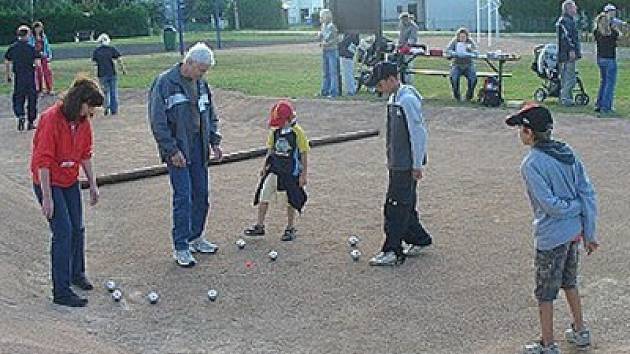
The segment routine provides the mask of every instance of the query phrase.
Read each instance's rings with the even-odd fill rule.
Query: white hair
[[[574,0],[565,0],[562,4],[561,6],[562,10],[563,13],[567,13],[569,5],[573,5],[575,6],[576,4]]]
[[[106,33],[103,33],[99,35],[96,41],[98,43],[102,45],[108,45],[111,43],[111,39],[110,38]]]
[[[201,42],[198,42],[190,48],[186,54],[184,60],[185,63],[191,63],[193,62],[206,65],[213,66],[215,65],[214,55],[212,51],[206,44]]]
[[[320,16],[320,21],[323,22],[332,22],[333,18],[333,17],[332,13],[330,9],[322,9],[319,14]]]

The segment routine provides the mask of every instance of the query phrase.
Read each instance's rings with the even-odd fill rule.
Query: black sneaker
[[[18,120],[17,130],[19,131],[23,131],[25,127],[25,118],[23,117],[19,117]]]
[[[293,227],[287,227],[284,232],[281,238],[282,241],[293,241],[296,237],[296,229]]]
[[[27,130],[31,131],[29,130],[33,130],[37,128],[36,127],[34,123],[32,122],[28,122],[27,129]]]
[[[89,281],[87,278],[83,277],[81,278],[73,280],[71,284],[77,287],[82,290],[87,290],[85,291],[93,290],[93,286]]]
[[[265,225],[256,224],[244,230],[244,235],[247,236],[253,237],[260,236],[264,236],[265,234]]]
[[[64,306],[73,307],[85,307],[89,301],[85,298],[81,298],[75,294],[69,294],[71,295],[60,297],[56,297],[56,295],[53,299],[53,303]]]

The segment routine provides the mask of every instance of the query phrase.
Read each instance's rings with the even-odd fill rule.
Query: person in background
[[[339,96],[339,85],[338,81],[339,71],[338,31],[333,22],[332,12],[328,9],[324,9],[320,11],[321,30],[318,35],[322,49],[322,63],[323,79],[321,89],[321,96],[331,98]]]
[[[477,82],[477,77],[474,63],[472,57],[477,54],[477,45],[471,38],[468,30],[462,27],[456,32],[456,36],[450,42],[446,50],[447,54],[453,59],[451,67],[451,72],[450,77],[453,95],[456,100],[461,100],[460,87],[460,78],[463,74],[467,80],[467,89],[465,98],[468,102],[473,98],[474,92]]]
[[[346,33],[339,45],[340,64],[342,77],[342,86],[345,90],[346,95],[353,96],[356,94],[356,82],[354,76],[354,58],[359,42],[359,33]]]
[[[28,44],[30,30],[28,26],[23,25],[18,27],[17,32],[17,39],[7,50],[4,55],[5,61],[5,70],[7,83],[14,82],[14,89],[12,97],[12,105],[14,113],[17,119],[17,127],[18,131],[23,131],[28,117],[28,124],[26,128],[29,130],[35,129],[35,121],[37,117],[37,94],[35,88],[35,73],[34,68],[39,60],[40,55],[33,47]],[[27,104],[26,115],[24,108],[25,100]]]
[[[616,53],[617,41],[620,35],[618,30],[612,26],[612,22],[607,12],[603,12],[596,17],[595,24],[594,36],[597,46],[597,63],[600,70],[600,85],[597,100],[595,104],[595,110],[602,115],[614,114],[613,106],[614,94],[617,76],[617,68]]]
[[[83,290],[92,290],[93,286],[86,276],[85,263],[85,234],[78,169],[82,168],[90,187],[90,205],[95,205],[99,199],[99,192],[91,161],[93,145],[92,129],[90,121],[96,112],[96,107],[102,106],[104,97],[95,81],[85,78],[77,78],[62,99],[42,113],[38,128],[33,138],[31,165],[34,192],[41,206],[41,210],[52,232],[51,249],[51,260],[53,291],[53,302],[60,305],[72,307],[83,307],[87,305],[88,300],[77,295],[71,288],[71,285]]]
[[[560,101],[563,106],[574,106],[573,94],[573,90],[576,83],[576,63],[581,57],[581,47],[579,35],[575,19],[577,12],[577,6],[573,0],[565,0],[562,4],[562,15],[556,23],[558,43],[558,61],[561,83]]]
[[[99,46],[93,51],[92,60],[95,64],[97,71],[97,76],[106,98],[105,111],[105,115],[111,114],[116,115],[118,111],[118,99],[117,76],[114,60],[117,61],[124,76],[127,73],[119,51],[114,47],[110,45],[111,43],[110,37],[106,33],[102,33],[97,39]]]
[[[40,60],[38,65],[36,65],[35,72],[35,76],[36,90],[38,93],[51,94],[53,90],[53,75],[50,66],[50,62],[52,59],[52,50],[48,38],[44,32],[44,28],[43,23],[38,21],[32,24],[32,34],[29,38],[29,44],[35,48],[36,52],[38,52],[40,56]]]
[[[419,44],[418,32],[419,28],[415,22],[412,15],[406,12],[402,12],[399,16],[399,27],[398,48],[407,47]],[[407,73],[403,75],[403,82],[407,84],[412,84],[412,75]],[[404,55],[403,59],[406,61],[409,61],[411,57],[410,55]]]

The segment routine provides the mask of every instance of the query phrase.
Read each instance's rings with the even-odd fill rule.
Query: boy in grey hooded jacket
[[[535,261],[536,269],[536,282],[535,295],[538,301],[542,336],[541,342],[525,346],[525,353],[560,353],[559,349],[553,340],[553,305],[560,288],[564,289],[565,295],[573,316],[573,325],[564,333],[567,341],[580,347],[590,346],[590,330],[586,327],[582,318],[581,304],[577,288],[578,261],[579,257],[578,244],[583,240],[586,251],[589,255],[598,248],[599,242],[595,233],[597,213],[596,194],[582,162],[568,145],[550,138],[553,125],[552,116],[546,108],[533,104],[526,104],[520,111],[507,118],[506,125],[520,127],[520,137],[523,144],[531,146],[531,150],[525,157],[521,165],[521,172],[534,214],[533,229],[536,251]]]

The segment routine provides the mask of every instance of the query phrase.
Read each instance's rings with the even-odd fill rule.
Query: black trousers
[[[425,230],[420,222],[416,206],[417,195],[416,190],[417,182],[413,177],[411,170],[405,171],[397,171],[389,170],[389,183],[384,206],[384,230],[386,237],[382,250],[384,252],[394,251],[397,255],[402,255],[402,240],[409,244],[420,245],[425,245],[431,243],[431,237]]]
[[[12,98],[13,110],[16,117],[20,118],[27,117],[29,122],[33,123],[37,116],[37,94],[34,85],[26,84],[16,81]],[[27,104],[27,114],[25,114],[25,108],[24,110],[25,101]]]

